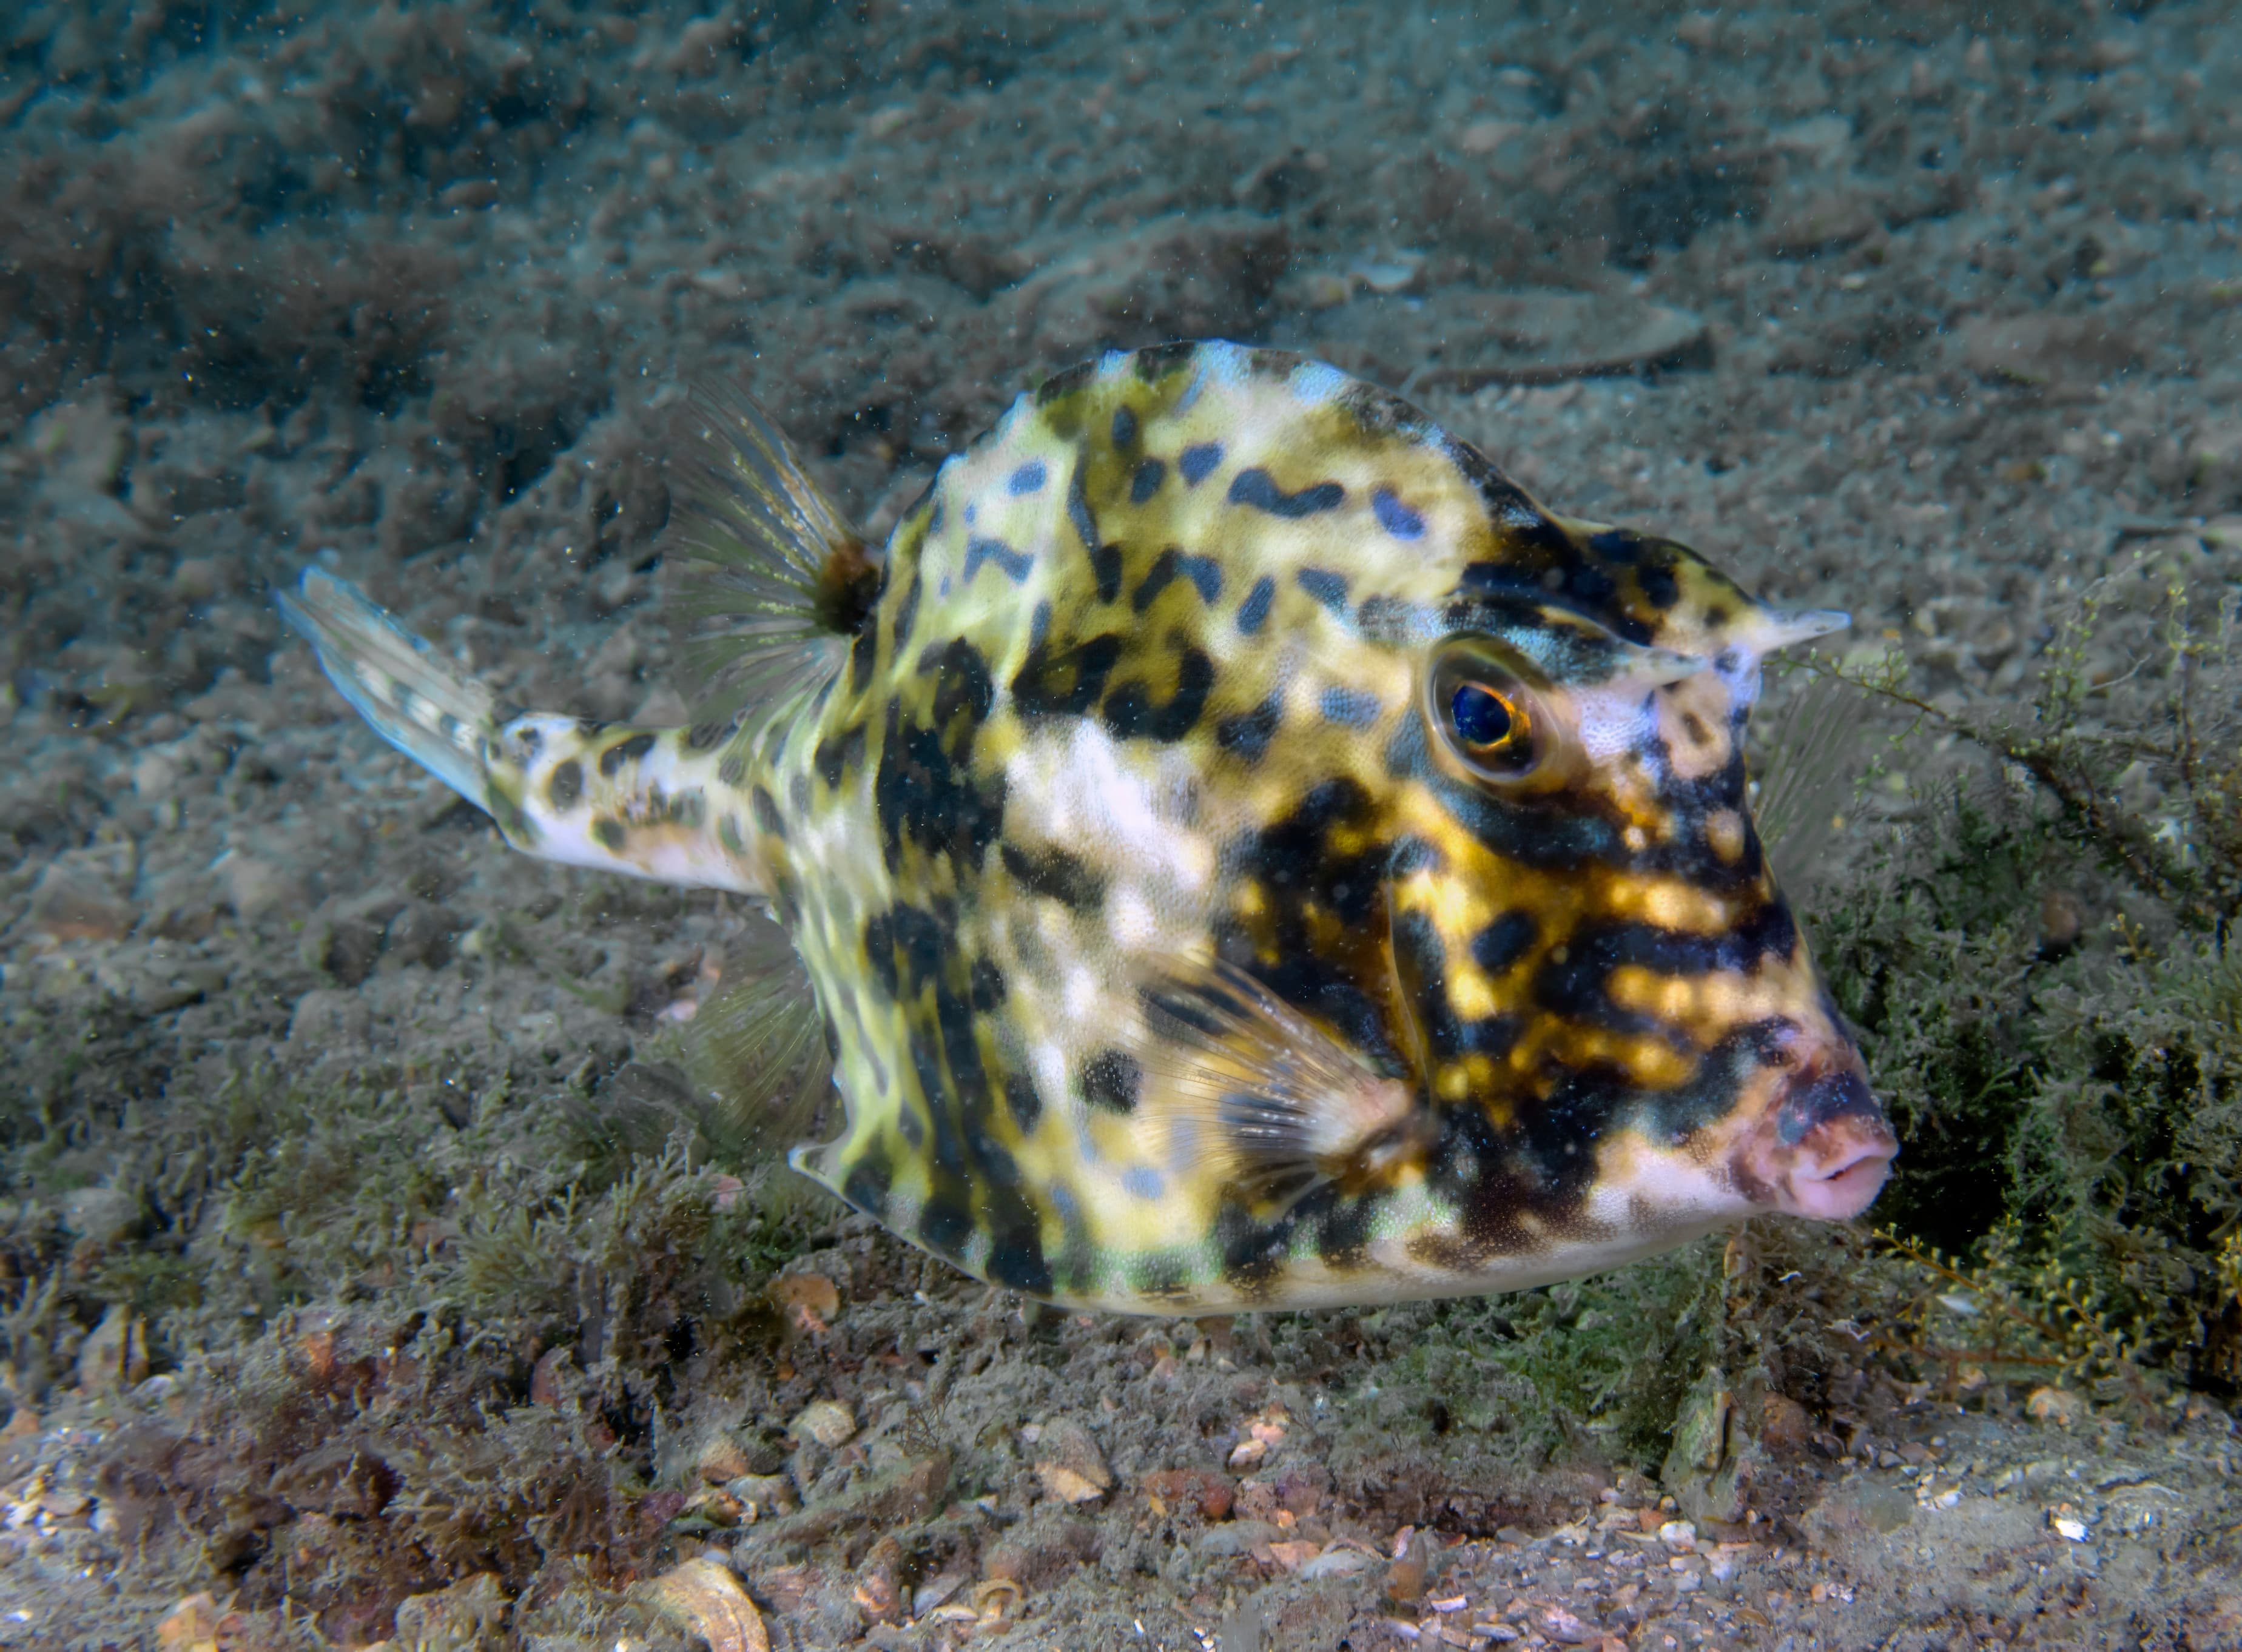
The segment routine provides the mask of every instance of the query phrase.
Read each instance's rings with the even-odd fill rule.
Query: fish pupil
[[[1514,721],[1509,707],[1500,696],[1477,684],[1465,684],[1456,690],[1452,701],[1452,714],[1458,734],[1469,745],[1485,746],[1499,744],[1512,732]]]

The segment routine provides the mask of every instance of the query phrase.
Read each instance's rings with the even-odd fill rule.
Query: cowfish
[[[908,1241],[990,1283],[1068,1307],[1159,1314],[1356,1305],[1516,1289],[1613,1267],[1763,1212],[1848,1220],[1878,1193],[1898,1144],[1755,831],[1744,744],[1767,654],[1846,625],[1843,613],[1775,610],[1672,539],[1552,513],[1477,451],[1395,396],[1299,355],[1212,341],[1108,354],[1050,378],[944,465],[881,547],[866,544],[819,490],[774,419],[735,388],[703,383],[687,399],[667,558],[682,569],[681,656],[703,699],[690,726],[638,729],[512,709],[334,574],[314,567],[282,604],[334,685],[378,732],[483,811],[515,849],[569,865],[755,896],[787,932],[800,991],[761,1003],[774,1040],[815,1032],[846,1123],[788,1154],[792,1167]]]

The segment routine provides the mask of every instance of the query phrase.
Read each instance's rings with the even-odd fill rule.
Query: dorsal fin
[[[735,385],[706,378],[695,383],[686,403],[685,451],[677,469],[676,609],[685,630],[681,652],[699,724],[719,723],[744,710],[820,686],[839,671],[848,639],[863,627],[883,583],[883,565],[809,475],[795,449],[771,417]]]

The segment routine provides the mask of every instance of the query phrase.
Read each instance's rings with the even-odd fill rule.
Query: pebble
[[[856,1433],[856,1422],[850,1409],[840,1401],[821,1401],[809,1404],[789,1424],[789,1431],[829,1448],[836,1448],[848,1441]]]
[[[1070,1418],[1044,1427],[1037,1440],[1034,1468],[1047,1494],[1075,1505],[1099,1501],[1112,1486],[1114,1478],[1095,1439],[1082,1424]]]

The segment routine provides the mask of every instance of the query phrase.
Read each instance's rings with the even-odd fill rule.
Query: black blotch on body
[[[759,830],[769,835],[784,839],[787,835],[786,823],[775,799],[767,789],[760,785],[753,788],[750,799],[751,810]]]
[[[1289,494],[1282,491],[1267,471],[1256,466],[1238,472],[1225,495],[1229,503],[1261,511],[1285,519],[1299,519],[1337,508],[1345,499],[1345,487],[1335,480],[1319,483]]]
[[[1008,841],[1000,846],[1001,860],[1016,882],[1029,892],[1057,901],[1076,911],[1093,909],[1104,900],[1104,880],[1089,863],[1052,845],[1031,852]]]
[[[911,841],[929,854],[947,854],[975,866],[1001,827],[1006,785],[1001,772],[977,779],[970,766],[977,734],[993,705],[995,689],[983,658],[976,647],[961,639],[923,653],[918,668],[937,677],[930,721],[905,720],[900,704],[890,704],[875,787],[875,806],[890,869],[898,867],[903,843]]]
[[[1259,762],[1281,722],[1282,712],[1279,696],[1273,693],[1253,710],[1219,720],[1216,726],[1216,739],[1219,748],[1251,764]]]
[[[650,732],[641,732],[621,740],[601,753],[598,760],[598,768],[602,777],[612,779],[625,764],[637,761],[651,752],[655,744],[655,737]]]
[[[590,829],[590,834],[596,843],[611,853],[620,853],[628,840],[628,832],[622,822],[611,817],[602,817],[594,821]]]
[[[892,1168],[876,1148],[861,1155],[849,1169],[841,1189],[843,1199],[856,1209],[876,1219],[883,1215],[892,1180]]]
[[[1796,925],[1786,905],[1777,899],[1715,934],[1665,930],[1640,922],[1584,923],[1567,937],[1561,960],[1554,953],[1543,960],[1533,977],[1534,996],[1538,1007],[1574,1020],[1628,1033],[1655,1033],[1662,1026],[1656,1017],[1617,1005],[1609,995],[1610,977],[1620,967],[1635,967],[1656,975],[1696,978],[1719,973],[1752,973],[1767,962],[1789,960],[1798,943]]]
[[[1187,553],[1171,546],[1160,553],[1132,595],[1131,606],[1136,612],[1143,613],[1165,588],[1179,577],[1186,579],[1198,589],[1203,602],[1211,605],[1218,599],[1222,586],[1222,573],[1214,558],[1202,554]]]
[[[861,761],[868,734],[867,726],[860,722],[821,741],[813,752],[813,766],[828,789],[838,789],[845,777]]]
[[[1078,1075],[1087,1103],[1106,1112],[1126,1114],[1135,1110],[1141,1091],[1143,1073],[1142,1063],[1129,1051],[1110,1047],[1088,1059]]]
[[[583,774],[581,762],[572,758],[557,764],[547,781],[546,790],[548,801],[557,812],[565,813],[572,809],[581,799],[583,787]]]
[[[1138,422],[1133,411],[1126,405],[1116,409],[1111,421],[1111,439],[1115,448],[1124,452],[1135,446],[1139,434]]]
[[[1355,611],[1355,625],[1366,641],[1390,645],[1406,645],[1416,634],[1419,609],[1406,599],[1384,595],[1375,595],[1364,599]]]
[[[851,642],[849,658],[849,687],[852,693],[861,694],[869,684],[877,659],[877,627],[867,625],[859,630]]]
[[[1520,909],[1503,913],[1473,937],[1469,948],[1473,960],[1489,977],[1503,974],[1526,956],[1536,941],[1539,927],[1533,915]]]
[[[1103,633],[1071,645],[1055,648],[1045,642],[1034,646],[1010,686],[1015,708],[1024,719],[1052,715],[1083,715],[1098,699],[1122,652],[1123,639],[1118,634]]]
[[[891,635],[896,650],[900,652],[914,627],[923,591],[923,578],[915,567],[910,584],[906,587],[895,614]]]
[[[1467,1020],[1458,1016],[1446,987],[1446,950],[1437,928],[1426,913],[1412,911],[1395,917],[1390,929],[1396,973],[1436,1060],[1452,1062],[1467,1054],[1481,1054],[1498,1059],[1507,1053],[1523,1028],[1520,1017],[1500,1013]]]
[[[1185,645],[1177,659],[1175,689],[1165,704],[1155,704],[1143,683],[1131,682],[1117,686],[1105,700],[1101,713],[1108,730],[1119,739],[1145,738],[1169,743],[1183,738],[1198,724],[1216,676],[1211,659],[1196,646]]]
[[[1040,1117],[1041,1103],[1032,1080],[1024,1073],[1015,1073],[1008,1075],[1004,1087],[1006,1103],[1016,1124],[1023,1134],[1032,1131]]]
[[[1123,550],[1119,544],[1109,544],[1096,547],[1091,554],[1098,598],[1101,602],[1112,603],[1119,595],[1124,569]]]
[[[1224,846],[1224,859],[1261,886],[1266,909],[1253,933],[1229,917],[1216,923],[1219,954],[1243,963],[1278,996],[1321,1020],[1375,1062],[1398,1062],[1400,1058],[1381,1009],[1357,982],[1371,966],[1364,952],[1381,905],[1387,851],[1366,828],[1373,822],[1374,805],[1365,787],[1349,777],[1334,777],[1312,788],[1291,813]],[[1279,960],[1272,966],[1255,961],[1271,953]],[[1339,847],[1340,838],[1360,847]]]

